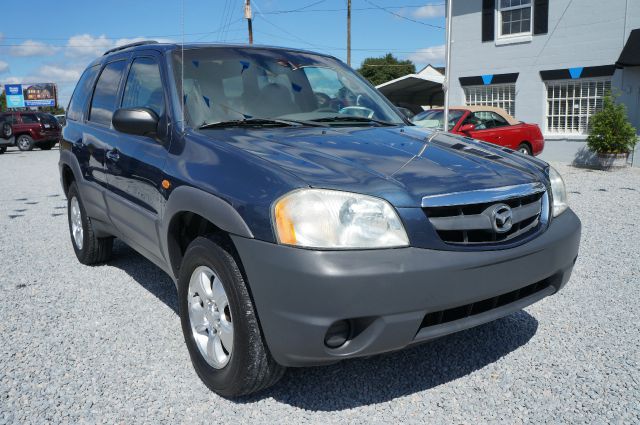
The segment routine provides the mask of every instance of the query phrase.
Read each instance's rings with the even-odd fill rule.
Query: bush
[[[592,116],[590,120],[591,126],[591,130],[587,140],[587,146],[592,151],[601,154],[612,154],[629,153],[634,149],[637,139],[636,130],[629,122],[627,116],[626,108],[624,104],[616,104],[614,97],[611,93],[607,93],[604,98],[602,110]]]

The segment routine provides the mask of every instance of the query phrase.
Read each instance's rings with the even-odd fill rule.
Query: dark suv
[[[465,137],[417,128],[407,122],[385,98],[357,74],[336,58],[299,50],[263,47],[185,45],[143,43],[110,51],[86,68],[70,101],[60,154],[61,180],[67,196],[71,239],[78,260],[88,265],[109,259],[114,236],[121,239],[169,274],[176,283],[182,329],[195,370],[210,389],[227,396],[247,394],[276,383],[286,367],[325,364],[399,349],[503,317],[560,290],[568,281],[578,253],[581,222],[567,206],[565,186],[559,174],[543,161]]]

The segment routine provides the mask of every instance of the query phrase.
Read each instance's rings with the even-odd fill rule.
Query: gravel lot
[[[86,422],[91,423],[185,423],[190,422],[323,423],[332,422],[525,423],[636,423],[640,422],[640,230],[640,168],[607,173],[557,166],[567,181],[571,204],[583,222],[583,242],[572,280],[562,292],[512,316],[411,349],[374,358],[353,360],[327,367],[289,370],[279,385],[241,402],[223,399],[208,391],[192,369],[181,333],[173,282],[160,270],[120,242],[116,244],[114,258],[109,265],[90,267],[80,265],[74,256],[67,228],[66,202],[58,180],[58,151],[21,153],[13,149],[0,157],[0,259],[0,423]]]

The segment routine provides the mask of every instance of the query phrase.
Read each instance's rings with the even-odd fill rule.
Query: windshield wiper
[[[245,118],[247,119],[235,120],[231,120],[212,123],[204,123],[197,128],[201,129],[220,128],[243,127],[264,127],[268,126],[293,127],[300,127],[305,125],[312,126],[320,126],[322,124],[305,121],[288,120],[265,118]]]
[[[317,122],[325,123],[336,122],[348,122],[369,123],[373,123],[384,126],[395,126],[399,124],[376,119],[372,118],[353,116],[338,115],[329,117],[314,119],[310,121]]]

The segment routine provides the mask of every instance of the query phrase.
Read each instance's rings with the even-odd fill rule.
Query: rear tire
[[[0,155],[5,153],[7,149],[7,147],[6,146],[2,146],[1,148],[0,146]]]
[[[211,390],[223,396],[236,397],[259,391],[274,384],[283,376],[285,368],[276,363],[269,352],[262,335],[256,314],[246,283],[233,256],[218,244],[214,237],[198,237],[187,248],[180,268],[178,286],[179,310],[184,337],[194,368],[202,381]],[[209,343],[212,347],[209,353]]]
[[[532,154],[531,147],[526,143],[521,143],[518,148],[517,151],[524,155],[531,156]]]
[[[20,151],[30,151],[32,150],[34,146],[34,142],[32,138],[30,136],[26,135],[21,135],[17,137],[16,142],[15,142]]]
[[[78,191],[77,185],[74,181],[69,187],[67,197],[68,199],[67,204],[69,227],[72,244],[77,258],[82,264],[89,265],[106,262],[110,257],[113,245],[113,237],[101,238],[96,237],[94,229],[91,220],[87,215]]]

